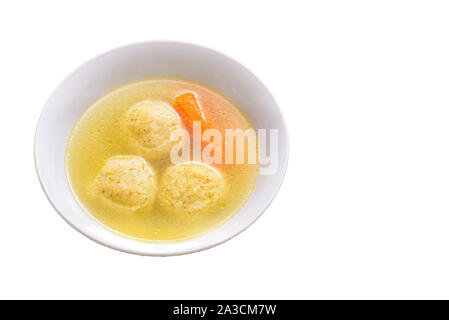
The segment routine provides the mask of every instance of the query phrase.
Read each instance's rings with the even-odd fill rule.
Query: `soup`
[[[259,167],[256,150],[254,160],[249,162],[251,149],[249,135],[244,146],[244,162],[237,160],[237,142],[229,147],[225,133],[229,129],[240,129],[245,132],[252,132],[252,126],[238,107],[222,95],[202,85],[177,79],[147,79],[130,83],[115,89],[99,99],[83,114],[73,129],[66,151],[66,165],[68,177],[75,196],[94,219],[112,231],[125,236],[145,241],[177,241],[198,236],[222,224],[232,217],[247,201],[256,183]],[[194,139],[199,127],[200,143]],[[215,161],[204,161],[208,153]],[[208,132],[212,132],[208,140],[204,135]],[[233,152],[230,158],[225,159],[229,151]],[[211,141],[215,142],[211,149]]]

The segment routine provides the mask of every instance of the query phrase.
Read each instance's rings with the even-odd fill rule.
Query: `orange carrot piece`
[[[207,124],[206,119],[202,110],[197,100],[196,96],[192,93],[187,93],[177,97],[173,105],[173,107],[182,119],[183,123],[190,132],[192,132],[193,126],[193,121],[201,121],[202,132],[207,129]]]
[[[201,121],[201,133],[210,128],[219,129],[214,127],[213,121],[207,121],[202,109],[198,102],[196,96],[192,93],[186,93],[177,97],[174,102],[173,107],[180,117],[184,126],[192,135],[193,129],[193,121]],[[225,167],[226,165],[224,164],[225,158],[225,151],[224,136],[222,139],[222,162]],[[207,144],[203,141],[201,141],[202,148]]]

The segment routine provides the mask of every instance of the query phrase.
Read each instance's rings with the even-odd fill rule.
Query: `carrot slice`
[[[193,130],[193,121],[201,121],[201,134],[206,130],[210,128],[215,128],[213,121],[207,120],[201,107],[194,93],[186,93],[177,97],[174,102],[173,107],[180,117],[183,124],[188,131],[192,134]],[[225,157],[224,148],[224,138],[222,138],[222,163],[224,164]],[[207,143],[201,140],[201,149],[203,149]]]
[[[193,121],[201,121],[202,132],[207,129],[207,122],[203,112],[197,100],[196,96],[192,93],[187,93],[177,97],[173,105],[173,107],[180,117],[185,127],[192,133],[193,127]]]

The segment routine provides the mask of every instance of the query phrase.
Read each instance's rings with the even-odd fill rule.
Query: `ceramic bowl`
[[[280,110],[272,95],[257,77],[236,61],[218,52],[197,45],[175,42],[146,42],[126,46],[104,53],[83,64],[64,79],[54,91],[44,106],[37,127],[35,139],[35,162],[38,175],[44,191],[50,202],[63,219],[78,231],[96,242],[117,250],[141,255],[164,256],[191,253],[215,246],[237,235],[253,223],[267,208],[279,189],[287,167],[288,153],[288,136],[286,126]],[[145,242],[121,236],[109,230],[94,220],[73,195],[67,176],[65,165],[65,150],[70,133],[79,118],[94,101],[112,89],[135,80],[154,77],[175,78],[190,80],[203,84],[220,92],[240,107],[256,129],[278,129],[278,160],[277,170],[271,175],[259,175],[254,191],[243,208],[224,224],[198,237],[183,241],[173,242]]]

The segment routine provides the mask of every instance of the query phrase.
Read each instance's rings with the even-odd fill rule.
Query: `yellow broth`
[[[190,92],[195,94],[207,118],[222,128],[247,130],[252,127],[242,112],[231,102],[219,93],[196,83],[172,79],[147,79],[130,83],[113,90],[96,101],[81,117],[73,129],[66,151],[66,170],[74,193],[79,201],[96,220],[113,231],[122,235],[147,241],[174,241],[194,237],[222,224],[230,218],[242,207],[249,197],[255,185],[258,174],[258,164],[234,164],[213,166],[223,175],[226,186],[226,193],[208,212],[197,214],[173,214],[165,211],[156,200],[149,205],[138,209],[132,213],[119,206],[108,205],[93,194],[91,186],[106,160],[114,156],[136,154],[121,139],[120,120],[124,113],[136,103],[147,100],[164,102],[172,105],[177,97],[183,93]],[[153,170],[157,184],[160,180],[162,173],[172,165],[169,155],[158,159],[146,159]]]

